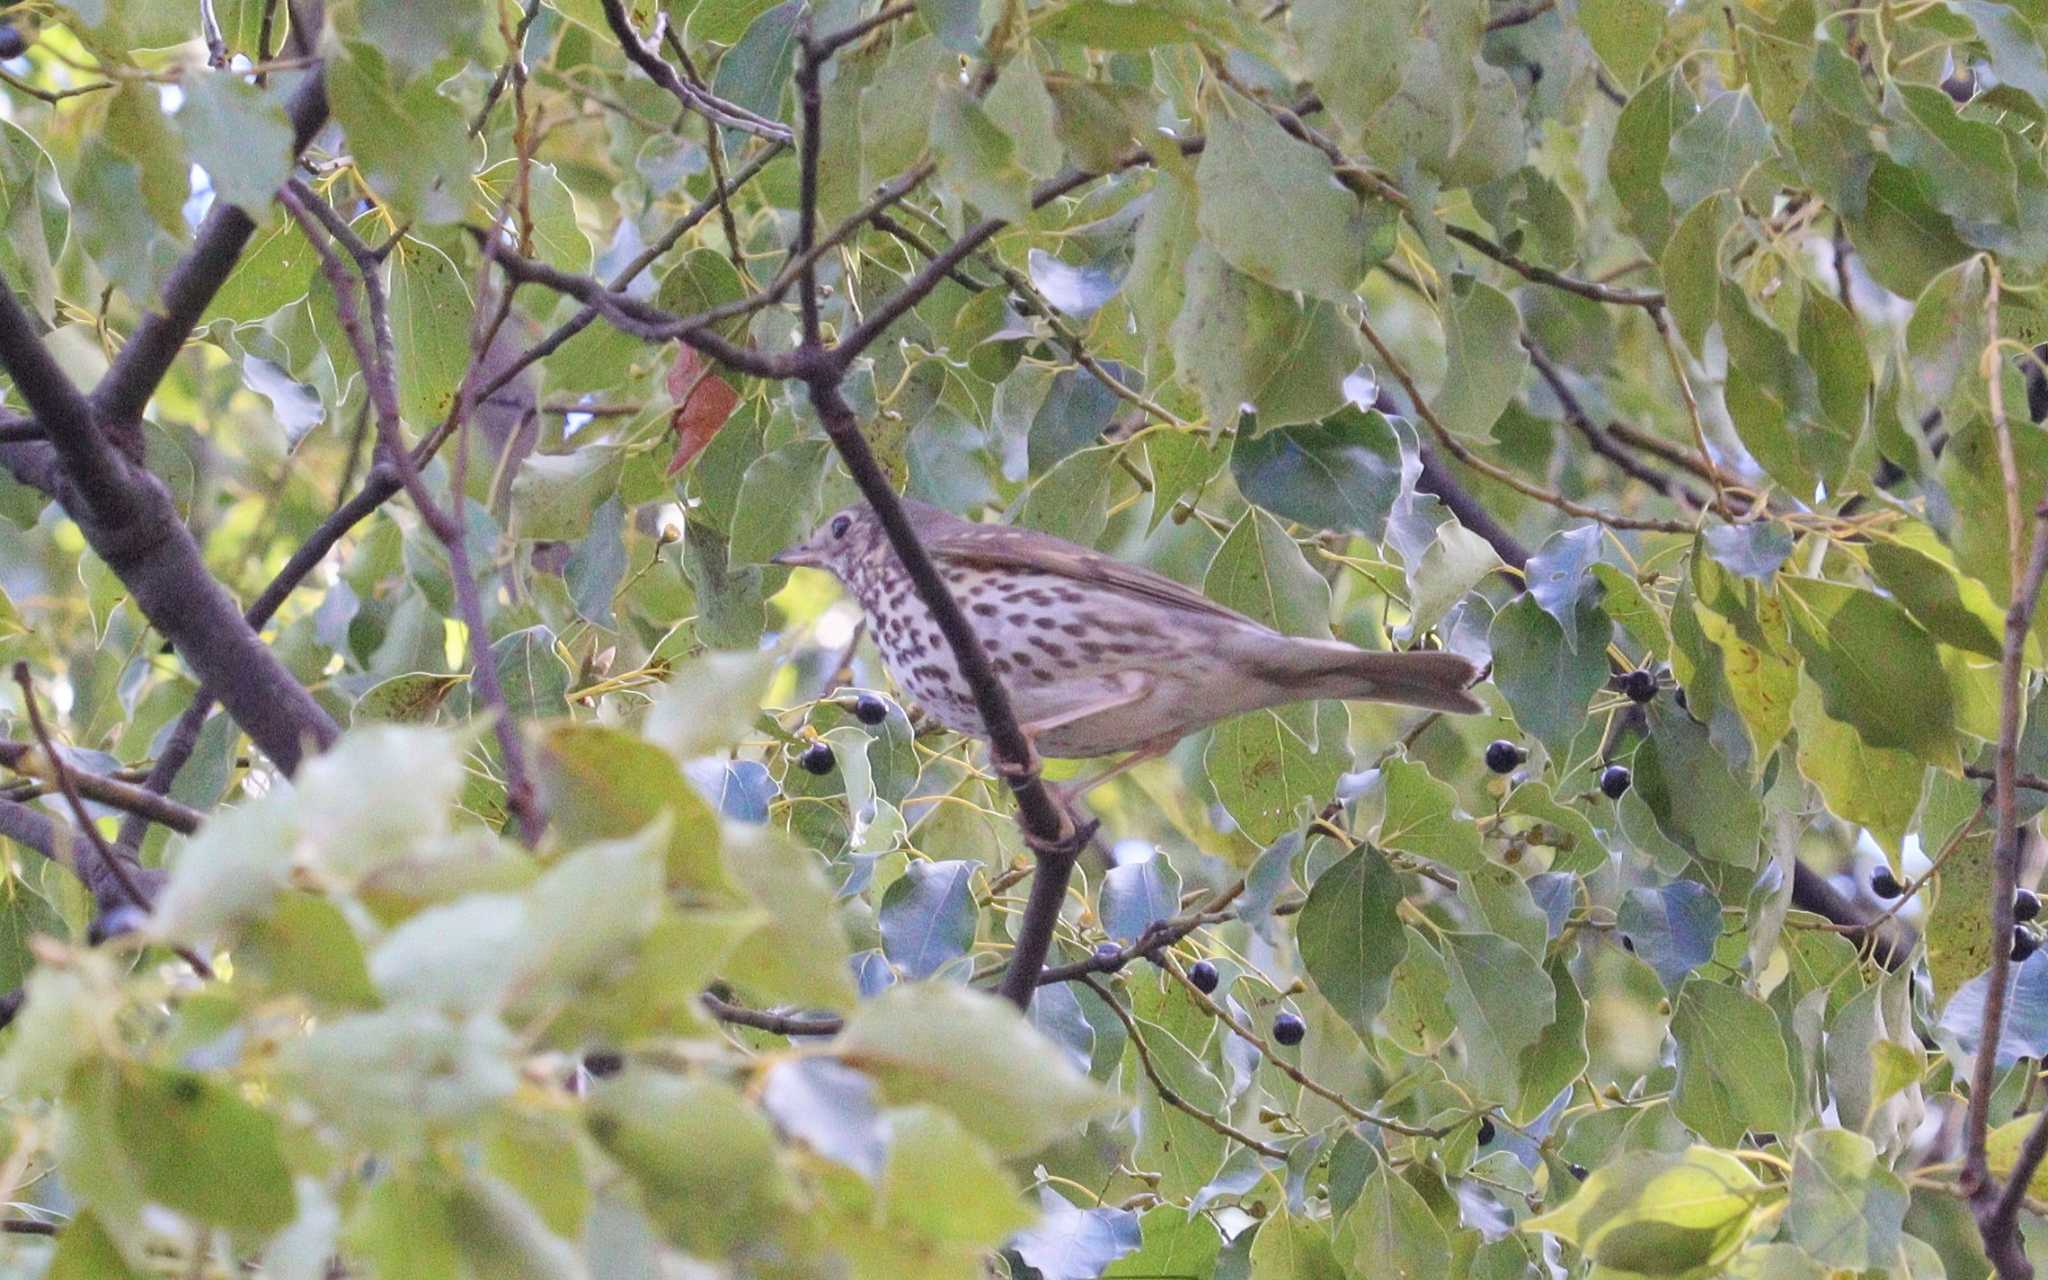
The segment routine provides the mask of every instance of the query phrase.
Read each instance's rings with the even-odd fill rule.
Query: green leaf
[[[1457,792],[1449,784],[1433,778],[1424,764],[1395,757],[1382,766],[1384,801],[1378,841],[1383,847],[1433,860],[1454,871],[1466,871],[1485,863],[1482,838],[1473,820],[1456,811]]]
[[[1576,609],[1574,634],[1571,638],[1531,595],[1524,594],[1501,609],[1493,619],[1489,635],[1494,659],[1494,679],[1522,728],[1543,742],[1551,754],[1562,759],[1585,721],[1590,700],[1610,678],[1605,649],[1610,623],[1597,605],[1582,604]]]
[[[237,1231],[268,1233],[290,1222],[296,1214],[296,1202],[276,1120],[243,1100],[236,1091],[193,1072],[113,1067],[113,1118],[124,1156],[132,1165],[142,1191],[151,1199],[206,1223]]]
[[[768,917],[734,950],[725,971],[741,979],[747,988],[770,998],[841,1008],[853,1002],[845,936],[819,856],[765,827],[732,826],[724,835],[731,873]]]
[[[884,894],[878,912],[884,953],[906,978],[914,981],[928,978],[973,948],[978,917],[971,883],[980,863],[964,861],[912,862]]]
[[[684,779],[676,759],[657,746],[597,725],[561,724],[546,733],[537,780],[559,838],[572,847],[589,841],[618,839],[636,834],[663,814],[670,820],[666,878],[668,885],[712,894],[729,893],[732,887],[720,858],[718,819],[702,796]]]
[[[1675,210],[1688,210],[1711,194],[1737,189],[1751,170],[1772,154],[1771,129],[1746,89],[1718,94],[1671,135],[1669,156],[1664,170],[1663,187]]]
[[[1288,136],[1265,110],[1227,93],[1208,117],[1208,141],[1195,172],[1201,199],[1197,222],[1205,241],[1234,268],[1276,289],[1302,292],[1341,303],[1349,300],[1367,268],[1391,249],[1395,222],[1393,211],[1379,201],[1365,202],[1331,180],[1329,161],[1311,147]]]
[[[491,645],[510,715],[519,720],[542,719],[566,715],[573,674],[558,653],[555,634],[545,626],[535,626],[508,634]]]
[[[1444,1259],[1450,1256],[1450,1240],[1427,1204],[1414,1188],[1382,1163],[1367,1178],[1359,1196],[1341,1222],[1337,1243],[1352,1269],[1329,1273],[1391,1277],[1395,1280],[1423,1280],[1443,1274]]]
[[[1720,292],[1719,249],[1731,206],[1727,198],[1717,194],[1702,200],[1681,218],[1664,248],[1660,269],[1671,317],[1687,346],[1695,353],[1706,351],[1707,334],[1717,318]]]
[[[1132,1061],[1126,1069],[1138,1077],[1140,1139],[1132,1156],[1135,1165],[1160,1175],[1160,1194],[1177,1198],[1193,1196],[1216,1178],[1231,1148],[1228,1138],[1186,1111],[1186,1106],[1208,1115],[1222,1114],[1228,1107],[1227,1091],[1210,1070],[1170,1031],[1151,1022],[1137,1020],[1137,1038],[1142,1041],[1163,1084],[1184,1107],[1168,1101],[1162,1089],[1136,1061],[1137,1047],[1133,1044],[1128,1051]]]
[[[1209,1275],[1222,1243],[1217,1229],[1206,1215],[1186,1211],[1178,1206],[1163,1204],[1145,1211],[1140,1221],[1142,1243],[1138,1251],[1113,1262],[1103,1274],[1103,1280],[1139,1280],[1168,1275]]]
[[[1648,82],[1631,97],[1616,120],[1613,143],[1608,154],[1607,180],[1619,202],[1623,222],[1652,256],[1661,257],[1672,232],[1673,218],[1687,209],[1674,210],[1662,183],[1674,132],[1693,115],[1690,95],[1678,93],[1676,73],[1670,72]]]
[[[1654,702],[1649,708],[1650,736],[1634,756],[1633,788],[1655,817],[1657,828],[1667,838],[1697,856],[1743,868],[1755,867],[1762,812],[1760,802],[1744,778],[1739,777],[1709,739],[1708,731],[1686,713]]]
[[[1957,759],[1950,690],[1933,640],[1895,603],[1868,591],[1817,579],[1783,578],[1782,592],[1794,644],[1806,660],[1806,672],[1821,690],[1828,714],[1855,727],[1867,746],[1908,750],[1934,766],[1952,766]]]
[[[1850,238],[1873,277],[1888,290],[1905,297],[1916,297],[1935,275],[1970,256],[1972,248],[1957,235],[1952,224],[1935,203],[1930,178],[1881,156],[1876,157],[1867,182],[1865,205],[1859,216],[1844,215]]]
[[[1214,730],[1202,760],[1220,801],[1248,838],[1266,844],[1295,829],[1331,794],[1353,760],[1347,742],[1349,711],[1342,703],[1321,702],[1253,712],[1226,720]]]
[[[471,154],[466,120],[457,104],[442,96],[432,75],[395,83],[382,48],[366,40],[343,41],[341,55],[326,62],[326,84],[333,115],[346,135],[355,164],[399,224],[452,222],[462,217],[467,204]]]
[[[1536,959],[1525,949],[1494,933],[1446,933],[1443,956],[1451,981],[1447,999],[1456,1019],[1470,1065],[1470,1080],[1480,1097],[1507,1102],[1519,1099],[1521,1086],[1520,1058],[1536,1044],[1556,1017],[1555,992]]]
[[[1396,915],[1402,896],[1400,884],[1384,858],[1369,846],[1362,846],[1322,872],[1312,886],[1295,929],[1304,967],[1319,992],[1364,1039],[1370,1040],[1372,1025],[1387,1000],[1393,972],[1407,954],[1407,940]]]
[[[1323,301],[1304,303],[1230,267],[1219,254],[1203,243],[1187,255],[1182,306],[1171,330],[1175,363],[1199,396],[1212,431],[1236,426],[1242,406],[1251,405],[1261,430],[1324,419],[1345,403],[1342,381],[1357,369],[1361,355],[1357,335],[1336,305]]]
[[[180,83],[186,97],[175,118],[191,159],[206,170],[218,196],[262,221],[273,198],[289,176],[293,158],[293,130],[279,101],[232,72],[213,71],[188,76]]]
[[[1329,587],[1315,572],[1296,543],[1274,518],[1259,509],[1248,510],[1228,533],[1210,563],[1202,587],[1210,598],[1287,635],[1329,638]]]
[[[1238,433],[1231,448],[1230,466],[1239,491],[1250,501],[1277,516],[1315,529],[1356,533],[1371,541],[1380,541],[1400,482],[1400,450],[1391,428],[1378,412],[1347,408],[1321,423],[1298,425],[1259,434]]]
[[[1316,84],[1331,115],[1352,138],[1362,134],[1378,109],[1400,89],[1404,57],[1419,4],[1397,3],[1358,6],[1345,0],[1299,0],[1289,8],[1287,19],[1309,79]]]
[[[960,85],[941,82],[936,88],[931,117],[929,140],[942,180],[962,198],[978,207],[984,214],[1015,222],[1029,218],[1031,175],[1016,158],[1013,140]]]
[[[1733,1156],[1702,1146],[1693,1146],[1680,1153],[1635,1150],[1595,1170],[1564,1206],[1522,1222],[1521,1230],[1554,1234],[1576,1246],[1583,1255],[1620,1274],[1676,1275],[1711,1269],[1739,1248],[1768,1201],[1768,1193],[1747,1167]]]
[[[889,1152],[880,1187],[889,1226],[924,1240],[975,1248],[990,1248],[1033,1219],[993,1151],[945,1110],[927,1106],[898,1108],[888,1113]]]
[[[1251,1244],[1249,1276],[1253,1280],[1340,1280],[1348,1274],[1332,1247],[1328,1228],[1320,1221],[1283,1212],[1260,1223]]]
[[[138,1280],[137,1273],[130,1269],[113,1239],[90,1210],[85,1210],[72,1219],[62,1230],[43,1280]]]
[[[1029,1025],[1012,1005],[955,987],[930,984],[897,985],[859,1007],[831,1048],[840,1060],[873,1076],[891,1103],[927,1102],[943,1108],[1002,1155],[1021,1156],[1035,1152],[1103,1108],[1108,1097],[1069,1065],[1066,1056]]]
[[[1775,1015],[1765,1005],[1738,990],[1695,976],[1683,986],[1675,1003],[1671,1027],[1678,1054],[1678,1078],[1672,1106],[1678,1118],[1710,1143],[1735,1146],[1747,1132],[1781,1132],[1795,1126],[1794,1091],[1783,1034]]]
[[[2012,222],[2017,214],[2017,174],[2002,131],[1992,125],[1963,117],[1947,94],[1935,86],[1893,82],[1886,87],[1883,111],[1891,127],[1887,135],[1891,158],[1928,179],[1933,204],[1946,214],[1972,222],[1991,223]]]
[[[1909,1197],[1903,1183],[1885,1166],[1870,1139],[1838,1128],[1801,1133],[1795,1147],[1787,1221],[1791,1238],[1825,1266],[1858,1270],[1886,1268],[1896,1258]]]
[[[470,328],[473,310],[461,270],[438,248],[407,238],[392,253],[387,270],[391,330],[397,364],[401,415],[419,431],[431,430],[448,417],[471,358]]]
[[[2003,611],[1982,583],[1961,573],[1953,555],[1928,526],[1913,520],[1890,527],[1885,538],[1874,540],[1866,550],[1872,573],[1880,586],[1938,641],[1989,658],[2002,657]]]
[[[727,750],[749,733],[766,699],[779,662],[772,653],[726,653],[706,651],[678,664],[650,705],[642,725],[642,735],[682,761]]]
[[[593,1137],[637,1185],[649,1214],[672,1240],[694,1254],[717,1258],[742,1247],[756,1248],[784,1234],[797,1207],[796,1187],[779,1160],[776,1140],[767,1119],[728,1084],[699,1076],[686,1077],[647,1070],[631,1070],[593,1092],[587,1124]]]
[[[1473,281],[1461,292],[1455,283],[1442,314],[1446,348],[1446,371],[1443,385],[1433,404],[1438,417],[1449,431],[1475,437],[1486,437],[1518,390],[1529,359],[1520,342],[1520,316],[1507,296],[1491,286]]]
[[[1593,49],[1619,84],[1629,88],[1637,83],[1664,36],[1666,10],[1651,0],[1588,0],[1580,8],[1578,19]]]
[[[1926,765],[1906,750],[1868,747],[1853,727],[1828,715],[1818,686],[1810,679],[1802,677],[1793,707],[1793,722],[1798,734],[1797,766],[1801,775],[1816,786],[1829,811],[1842,820],[1864,826],[1897,866],[1903,851],[1903,841],[1919,808]]]
[[[621,449],[607,445],[590,445],[565,454],[529,454],[512,483],[510,530],[519,539],[539,541],[578,541],[588,532],[593,512],[617,489],[624,460]]]

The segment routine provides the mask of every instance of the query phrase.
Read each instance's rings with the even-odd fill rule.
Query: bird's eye
[[[841,513],[831,523],[830,530],[832,535],[835,539],[842,538],[846,535],[850,527],[851,521],[850,516]]]

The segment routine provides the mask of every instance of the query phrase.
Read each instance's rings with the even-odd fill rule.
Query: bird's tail
[[[1339,641],[1299,638],[1276,654],[1269,652],[1261,673],[1295,697],[1383,701],[1454,713],[1477,713],[1485,708],[1468,690],[1480,673],[1470,661],[1453,653],[1437,651],[1378,652],[1359,649]]]

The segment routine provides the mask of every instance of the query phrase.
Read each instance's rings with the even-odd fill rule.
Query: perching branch
[[[621,0],[601,0],[605,17],[627,57],[660,87],[674,96],[685,108],[708,117],[720,125],[784,143],[793,140],[788,127],[719,98],[687,82],[658,54],[658,40],[652,44],[643,40],[634,29]],[[665,12],[657,17],[657,24],[665,23],[667,18]]]
[[[2017,798],[2019,741],[2027,694],[2024,678],[2024,651],[2048,569],[2048,494],[2035,507],[2029,548],[2023,555],[2021,542],[2027,533],[2013,435],[2003,399],[2004,360],[1999,341],[2000,280],[1995,262],[1988,262],[1986,380],[2004,492],[2010,590],[2000,665],[2000,725],[1995,755],[1992,803],[1995,817],[1991,917],[1991,959],[1965,1125],[1965,1150],[1959,1185],[1968,1197],[1986,1252],[2002,1280],[2028,1280],[2034,1273],[2017,1229],[2017,1214],[2033,1174],[2048,1151],[2048,1117],[2035,1122],[2001,1191],[1989,1170],[1986,1146],[1989,1114],[1996,1077],[1996,1049],[2002,1042],[2011,966],[2010,943],[2015,928],[2014,903],[2021,851]]]

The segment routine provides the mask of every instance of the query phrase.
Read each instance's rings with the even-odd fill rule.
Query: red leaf
[[[667,376],[668,389],[677,406],[672,415],[671,426],[677,437],[677,446],[667,470],[671,476],[682,470],[708,445],[736,408],[739,398],[737,391],[723,379],[711,372],[701,356],[694,348],[683,345]]]

